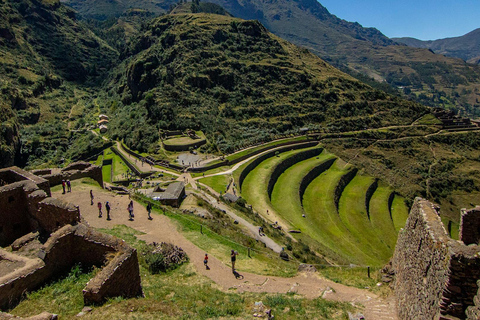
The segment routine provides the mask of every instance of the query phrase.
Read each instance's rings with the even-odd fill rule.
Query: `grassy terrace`
[[[392,219],[394,226],[397,232],[397,234],[399,230],[404,227],[409,214],[407,206],[405,204],[405,199],[399,195],[395,195],[392,205],[391,209]]]
[[[334,201],[334,195],[335,189],[341,177],[352,168],[339,159],[328,170],[312,181],[312,183],[306,189],[303,200],[303,204],[306,215],[311,224],[317,230],[314,234],[315,238],[321,243],[348,261],[352,261],[356,263],[377,265],[379,261],[373,256],[368,254],[364,247],[359,244],[342,222],[337,212]]]
[[[238,152],[225,157],[225,161],[226,160],[232,161],[244,156],[252,153],[259,150],[271,147],[277,146],[282,143],[294,141],[299,142],[305,142],[307,141],[307,137],[303,136],[299,136],[299,137],[277,140],[254,147],[248,148]],[[223,160],[217,160],[210,163],[208,164],[213,164],[221,162]]]
[[[267,189],[268,181],[272,171],[276,165],[290,156],[303,151],[306,149],[301,149],[299,150],[288,151],[267,159],[250,172],[245,179],[242,186],[242,197],[249,203],[254,205],[255,209],[262,214],[266,214],[267,210],[272,211],[274,210],[267,193]]]
[[[199,179],[198,181],[207,185],[214,189],[216,192],[221,193],[225,193],[227,186],[230,181],[231,177],[231,175],[216,175],[218,176],[213,176]]]
[[[372,177],[357,174],[345,188],[342,193],[339,203],[339,216],[345,226],[362,247],[364,251],[374,255],[381,262],[386,263],[391,256],[392,252],[380,239],[378,236],[377,230],[373,228],[368,217],[366,204],[365,200],[367,191],[374,181]],[[387,209],[383,214],[389,217]],[[371,204],[375,206],[376,202]]]
[[[393,190],[389,187],[379,182],[379,186],[377,188],[370,201],[370,220],[372,225],[379,237],[383,242],[393,253],[396,243],[397,236],[397,232],[394,227],[393,223],[389,214],[388,200]]]

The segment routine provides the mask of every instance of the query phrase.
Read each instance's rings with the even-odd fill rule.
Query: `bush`
[[[150,253],[145,256],[145,261],[151,274],[157,274],[161,272],[165,272],[168,270],[168,266],[163,255],[159,253]]]

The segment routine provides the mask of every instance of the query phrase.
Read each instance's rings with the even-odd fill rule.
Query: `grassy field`
[[[374,229],[368,217],[365,199],[367,190],[374,181],[373,177],[357,174],[345,188],[342,193],[339,203],[339,213],[340,219],[365,252],[369,252],[369,255],[374,255],[380,263],[387,263],[394,251],[389,249],[381,240],[378,236],[377,230]],[[388,217],[388,210],[382,213]],[[376,203],[371,204],[376,206]]]
[[[378,262],[374,256],[369,255],[368,251],[360,244],[356,240],[342,222],[336,209],[334,201],[334,194],[336,186],[341,178],[351,167],[341,160],[337,160],[328,170],[312,181],[312,183],[306,189],[303,200],[303,204],[307,219],[311,220],[311,226],[315,228],[312,237],[342,257],[347,261],[351,261],[355,263],[376,265]]]
[[[168,145],[180,145],[178,146],[187,145],[193,143],[199,143],[205,140],[206,139],[204,133],[200,131],[196,131],[196,135],[200,138],[198,139],[193,139],[188,136],[175,136],[171,138],[169,138],[163,141],[163,144]]]
[[[229,183],[232,177],[231,175],[216,175],[218,176],[213,176],[200,179],[197,181],[203,183],[211,187],[216,191],[219,193],[225,193],[227,186]]]
[[[216,284],[209,279],[197,273],[192,264],[188,263],[170,272],[153,275],[149,273],[140,254],[140,273],[145,297],[129,299],[119,298],[111,299],[103,304],[92,306],[93,310],[81,318],[88,319],[211,319],[215,318],[228,319],[244,319],[252,316],[254,301],[261,301],[272,309],[276,319],[296,319],[300,316],[304,319],[347,319],[347,311],[354,311],[352,305],[345,303],[328,301],[320,298],[312,299],[307,299],[294,294],[273,294],[244,292],[239,294],[233,290],[226,292],[219,290]],[[61,319],[77,319],[76,314],[84,308],[82,290],[90,278],[94,276],[99,270],[85,270],[80,266],[75,266],[68,275],[57,280],[32,293],[27,294],[25,299],[17,306],[8,312],[18,316],[30,316],[44,310],[58,314]],[[146,243],[135,238],[140,232],[124,226],[117,226],[113,229],[101,231],[120,237],[141,252]]]
[[[408,208],[405,204],[405,199],[402,197],[396,194],[393,201],[391,209],[392,217],[392,219],[395,229],[397,232],[402,228],[404,227],[409,213]]]
[[[388,200],[390,195],[393,191],[391,188],[380,182],[370,201],[370,220],[373,227],[384,244],[388,246],[392,253],[395,247],[397,236],[397,232],[394,227],[393,223],[389,214]]]

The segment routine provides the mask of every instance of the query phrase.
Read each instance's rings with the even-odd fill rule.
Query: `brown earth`
[[[127,206],[130,200],[127,195],[118,195],[97,188],[93,189],[94,197],[94,205],[90,204],[89,187],[76,185],[72,193],[63,194],[57,191],[51,196],[71,202],[79,206],[81,215],[90,226],[97,228],[110,228],[118,224],[124,224],[146,234],[137,237],[148,242],[169,242],[184,249],[190,258],[191,263],[195,266],[197,272],[209,278],[225,290],[234,289],[238,292],[248,291],[253,292],[286,293],[290,291],[294,291],[308,298],[314,298],[320,296],[330,300],[350,302],[356,306],[364,306],[362,312],[367,319],[381,320],[386,319],[397,319],[393,298],[386,300],[366,290],[345,286],[320,277],[314,273],[300,273],[296,276],[291,278],[258,275],[249,273],[243,273],[241,264],[237,263],[238,272],[245,277],[241,280],[237,280],[232,273],[231,266],[224,264],[211,255],[209,261],[210,270],[205,270],[203,263],[204,251],[199,248],[185,238],[182,234],[177,231],[175,225],[164,215],[154,215],[152,220],[148,220],[145,207],[134,201],[134,210],[135,218],[133,222],[128,220]],[[98,209],[96,205],[98,201],[104,203],[109,200],[111,207],[111,221],[107,221],[105,211],[102,218],[98,218]]]

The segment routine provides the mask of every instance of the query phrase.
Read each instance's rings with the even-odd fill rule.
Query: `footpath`
[[[206,270],[202,263],[205,252],[186,239],[182,234],[178,232],[175,226],[165,215],[154,215],[154,220],[148,220],[145,207],[134,201],[135,215],[135,221],[128,221],[127,205],[130,200],[128,196],[117,195],[104,190],[94,189],[94,203],[110,201],[112,221],[108,221],[104,218],[98,218],[98,209],[90,204],[89,189],[87,185],[74,189],[72,193],[62,194],[58,192],[53,193],[54,197],[79,205],[81,215],[90,226],[97,228],[110,228],[121,223],[144,233],[139,238],[149,243],[154,242],[168,242],[180,247],[189,255],[190,261],[195,267],[197,272],[209,278],[226,291],[234,289],[238,292],[256,292],[279,293],[295,292],[309,298],[322,297],[329,300],[348,302],[359,307],[364,306],[362,312],[367,319],[384,320],[396,320],[394,300],[390,298],[386,300],[366,290],[345,286],[320,277],[315,273],[299,273],[296,277],[286,278],[270,276],[265,276],[242,272],[241,259],[237,263],[238,271],[245,277],[239,281],[232,275],[231,266],[223,263],[214,256],[210,256],[209,262],[210,270]]]

